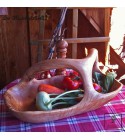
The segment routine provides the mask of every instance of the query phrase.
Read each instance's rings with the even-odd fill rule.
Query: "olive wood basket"
[[[98,66],[98,52],[96,49],[92,48],[91,50],[90,48],[88,55],[83,59],[55,59],[47,60],[40,62],[29,68],[23,76],[20,82],[16,85],[6,91],[4,95],[6,105],[7,105],[13,114],[15,116],[21,120],[27,122],[37,123],[51,121],[60,119],[75,115],[93,110],[94,110],[102,106],[108,102],[119,93],[123,85],[119,82],[116,79],[109,93],[99,93],[93,88],[92,79],[92,73],[96,71],[101,73],[101,72]],[[37,72],[50,70],[51,69],[59,69],[62,68],[70,68],[76,70],[80,75],[82,79],[84,88],[84,96],[81,101],[77,104],[67,108],[57,109],[56,109],[49,111],[38,111],[35,107],[35,98],[37,93],[37,89],[39,84],[44,83],[56,86],[60,88],[61,88],[62,85],[63,75],[54,76],[54,77],[48,79],[40,80],[35,79],[34,77]]]

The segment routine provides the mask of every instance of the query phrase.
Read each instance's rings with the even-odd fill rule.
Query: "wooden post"
[[[104,28],[104,34],[105,36],[109,36],[110,26],[110,18],[109,20],[110,16],[110,10],[112,9],[108,8],[105,8],[105,18],[104,23],[105,21],[104,26],[105,30]],[[109,42],[105,42],[105,64],[107,67],[110,63],[110,47]]]
[[[73,9],[73,22],[72,35],[73,38],[77,38],[77,34],[78,30],[77,32],[78,26],[78,9]],[[77,43],[73,43],[75,44],[72,44],[72,58],[75,58],[73,59],[77,58]]]
[[[67,49],[68,45],[67,41],[66,41],[63,39],[62,39],[58,41],[56,45],[57,59],[60,58],[61,58],[65,59],[66,57]],[[56,75],[66,75],[66,70],[63,68],[58,69],[56,71]]]

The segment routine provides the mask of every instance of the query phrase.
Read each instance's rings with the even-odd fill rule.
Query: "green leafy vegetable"
[[[109,92],[109,91],[111,88],[114,82],[115,77],[117,76],[115,72],[114,71],[112,72],[107,72],[105,77],[104,80],[104,87],[107,92]]]
[[[109,91],[111,88],[114,82],[115,77],[116,79],[117,74],[113,71],[111,72],[109,71],[105,74],[107,75],[101,74],[103,73],[95,72],[94,75],[94,81],[95,79],[94,83],[95,82],[101,86],[102,88],[102,92],[105,93],[109,92]]]
[[[103,81],[104,77],[101,73],[97,72],[95,72],[94,75],[95,82],[101,86],[102,84],[103,86]]]
[[[73,90],[64,92],[61,94],[60,94],[54,98],[50,98],[50,94],[49,96],[48,93],[43,91],[39,92],[36,97],[36,106],[38,110],[45,110],[43,111],[51,110],[57,106],[62,105],[73,105],[77,103],[76,101],[75,103],[76,95],[74,97],[70,96],[72,97],[64,97],[65,95],[69,95],[71,93],[76,93],[78,95],[79,95],[78,93],[85,92],[81,89],[77,89],[79,90]],[[58,99],[58,103],[57,101]]]

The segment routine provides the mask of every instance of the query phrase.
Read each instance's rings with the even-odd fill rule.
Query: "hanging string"
[[[67,9],[67,7],[65,7],[61,9],[61,15],[58,23],[53,33],[52,38],[48,46],[49,48],[49,52],[48,59],[52,59],[56,44],[59,39],[60,39],[61,35],[62,26],[64,21]]]

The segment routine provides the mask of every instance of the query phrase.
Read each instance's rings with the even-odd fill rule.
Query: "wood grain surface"
[[[89,51],[89,52],[88,56],[86,58],[82,59],[58,59],[46,60],[36,64],[27,70],[25,74],[24,74],[20,83],[13,87],[8,90],[7,91],[4,95],[5,100],[7,105],[13,114],[13,115],[22,120],[28,122],[37,123],[44,122],[61,119],[67,117],[82,113],[96,109],[102,106],[109,101],[118,94],[122,87],[122,84],[115,80],[115,81],[111,90],[109,93],[102,94],[95,91],[92,82],[92,73],[96,71],[101,72],[98,67],[98,51],[94,48]],[[82,100],[77,104],[73,106],[66,108],[60,109],[56,109],[49,111],[37,111],[35,107],[35,99],[37,92],[38,85],[41,83],[47,83],[62,88],[60,87],[62,84],[63,76],[56,76],[49,79],[42,80],[38,80],[34,79],[34,76],[36,72],[52,69],[54,68],[71,68],[77,71],[81,75],[84,87],[84,96]]]

